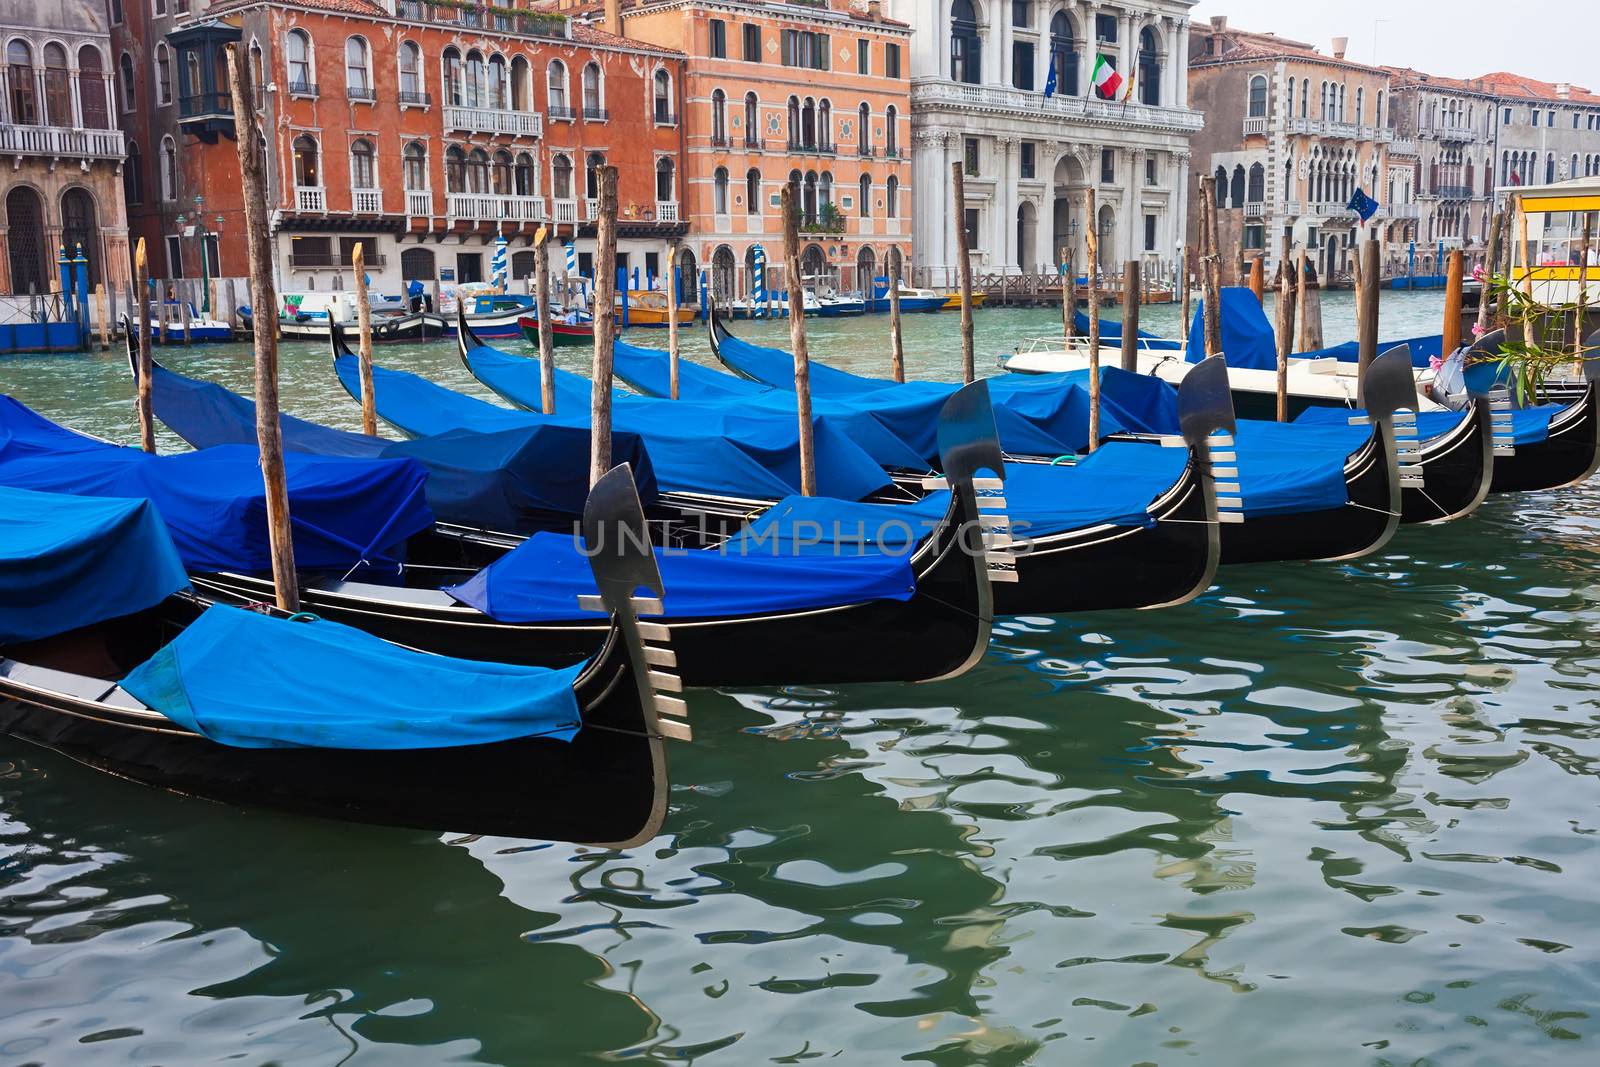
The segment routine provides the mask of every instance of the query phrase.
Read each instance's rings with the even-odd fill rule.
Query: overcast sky
[[[1350,37],[1348,58],[1358,62],[1410,66],[1429,73],[1466,78],[1502,69],[1552,82],[1566,81],[1600,91],[1600,61],[1595,50],[1600,37],[1600,3],[1595,0],[1517,0],[1513,3],[1487,0],[1327,0],[1321,3],[1286,3],[1282,0],[1202,0],[1192,10],[1192,20],[1199,24],[1214,15],[1227,15],[1232,26],[1273,33],[1310,43],[1327,53],[1334,35]]]

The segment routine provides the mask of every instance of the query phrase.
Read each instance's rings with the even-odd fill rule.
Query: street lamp
[[[204,203],[203,196],[196,194],[193,198],[195,213],[195,227],[199,245],[199,250],[202,273],[202,301],[201,312],[208,317],[212,312],[211,305],[209,280],[209,267],[206,243],[207,234],[203,209]],[[220,224],[221,215],[217,216]]]

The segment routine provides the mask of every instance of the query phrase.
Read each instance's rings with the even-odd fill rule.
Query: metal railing
[[[398,99],[402,107],[413,106],[419,106],[426,107],[431,105],[431,94],[423,91],[405,90],[399,90]]]
[[[582,110],[582,115],[585,122],[605,122],[609,121],[609,113],[608,109],[585,106]]]
[[[340,268],[353,266],[352,250],[336,250],[310,252],[292,251],[289,258],[291,267],[300,268]],[[364,262],[367,267],[383,268],[386,264],[386,256],[381,253],[364,253]]]
[[[576,113],[573,108],[565,106],[552,106],[547,107],[547,116],[551,122],[574,122],[576,118]]]
[[[860,157],[869,158],[873,158],[877,156],[877,147],[870,144],[859,144],[857,153]]]
[[[677,116],[668,109],[664,109],[657,107],[653,112],[653,120],[656,126],[664,126],[675,127],[678,123]]]
[[[289,95],[297,97],[317,98],[320,94],[317,83],[302,81],[289,81],[288,90]]]
[[[347,99],[351,101],[372,103],[376,101],[376,93],[375,88],[368,86],[359,86],[347,85],[346,90]]]
[[[753,135],[747,134],[744,139],[744,144],[746,149],[755,150],[764,150],[765,146],[764,138],[758,135]]]
[[[296,186],[295,191],[295,207],[298,212],[321,213],[326,213],[327,209],[325,187],[302,187]]]
[[[541,136],[543,131],[543,117],[540,113],[499,109],[456,106],[444,107],[444,127],[448,130],[535,137]]]
[[[220,115],[232,119],[233,113],[231,93],[213,92],[195,94],[181,98],[179,102],[179,110],[180,118],[190,118],[202,116]]]

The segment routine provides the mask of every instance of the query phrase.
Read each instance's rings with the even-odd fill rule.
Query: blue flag
[[[1368,196],[1361,188],[1357,187],[1347,205],[1349,209],[1357,213],[1362,223],[1366,223],[1379,208],[1379,203],[1374,199]]]
[[[1057,77],[1057,65],[1052,56],[1052,60],[1048,65],[1048,70],[1046,82],[1044,88],[1044,99],[1048,100],[1055,94],[1058,88]]]

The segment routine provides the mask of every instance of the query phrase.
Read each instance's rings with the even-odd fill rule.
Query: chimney
[[[1556,95],[1562,99],[1566,99],[1570,97],[1572,91],[1572,87],[1570,83],[1562,82],[1564,83],[1556,83],[1555,88]]]
[[[1225,32],[1228,24],[1228,16],[1224,15],[1211,16],[1210,23],[1213,32],[1218,33]]]
[[[1347,51],[1349,40],[1348,36],[1337,36],[1332,38],[1332,48],[1333,58],[1340,60],[1344,59]]]
[[[618,37],[625,37],[621,9],[621,0],[605,0],[604,13],[604,27],[607,32]]]
[[[871,21],[876,22],[881,22],[883,17],[881,0],[869,0],[867,7],[867,12]]]

